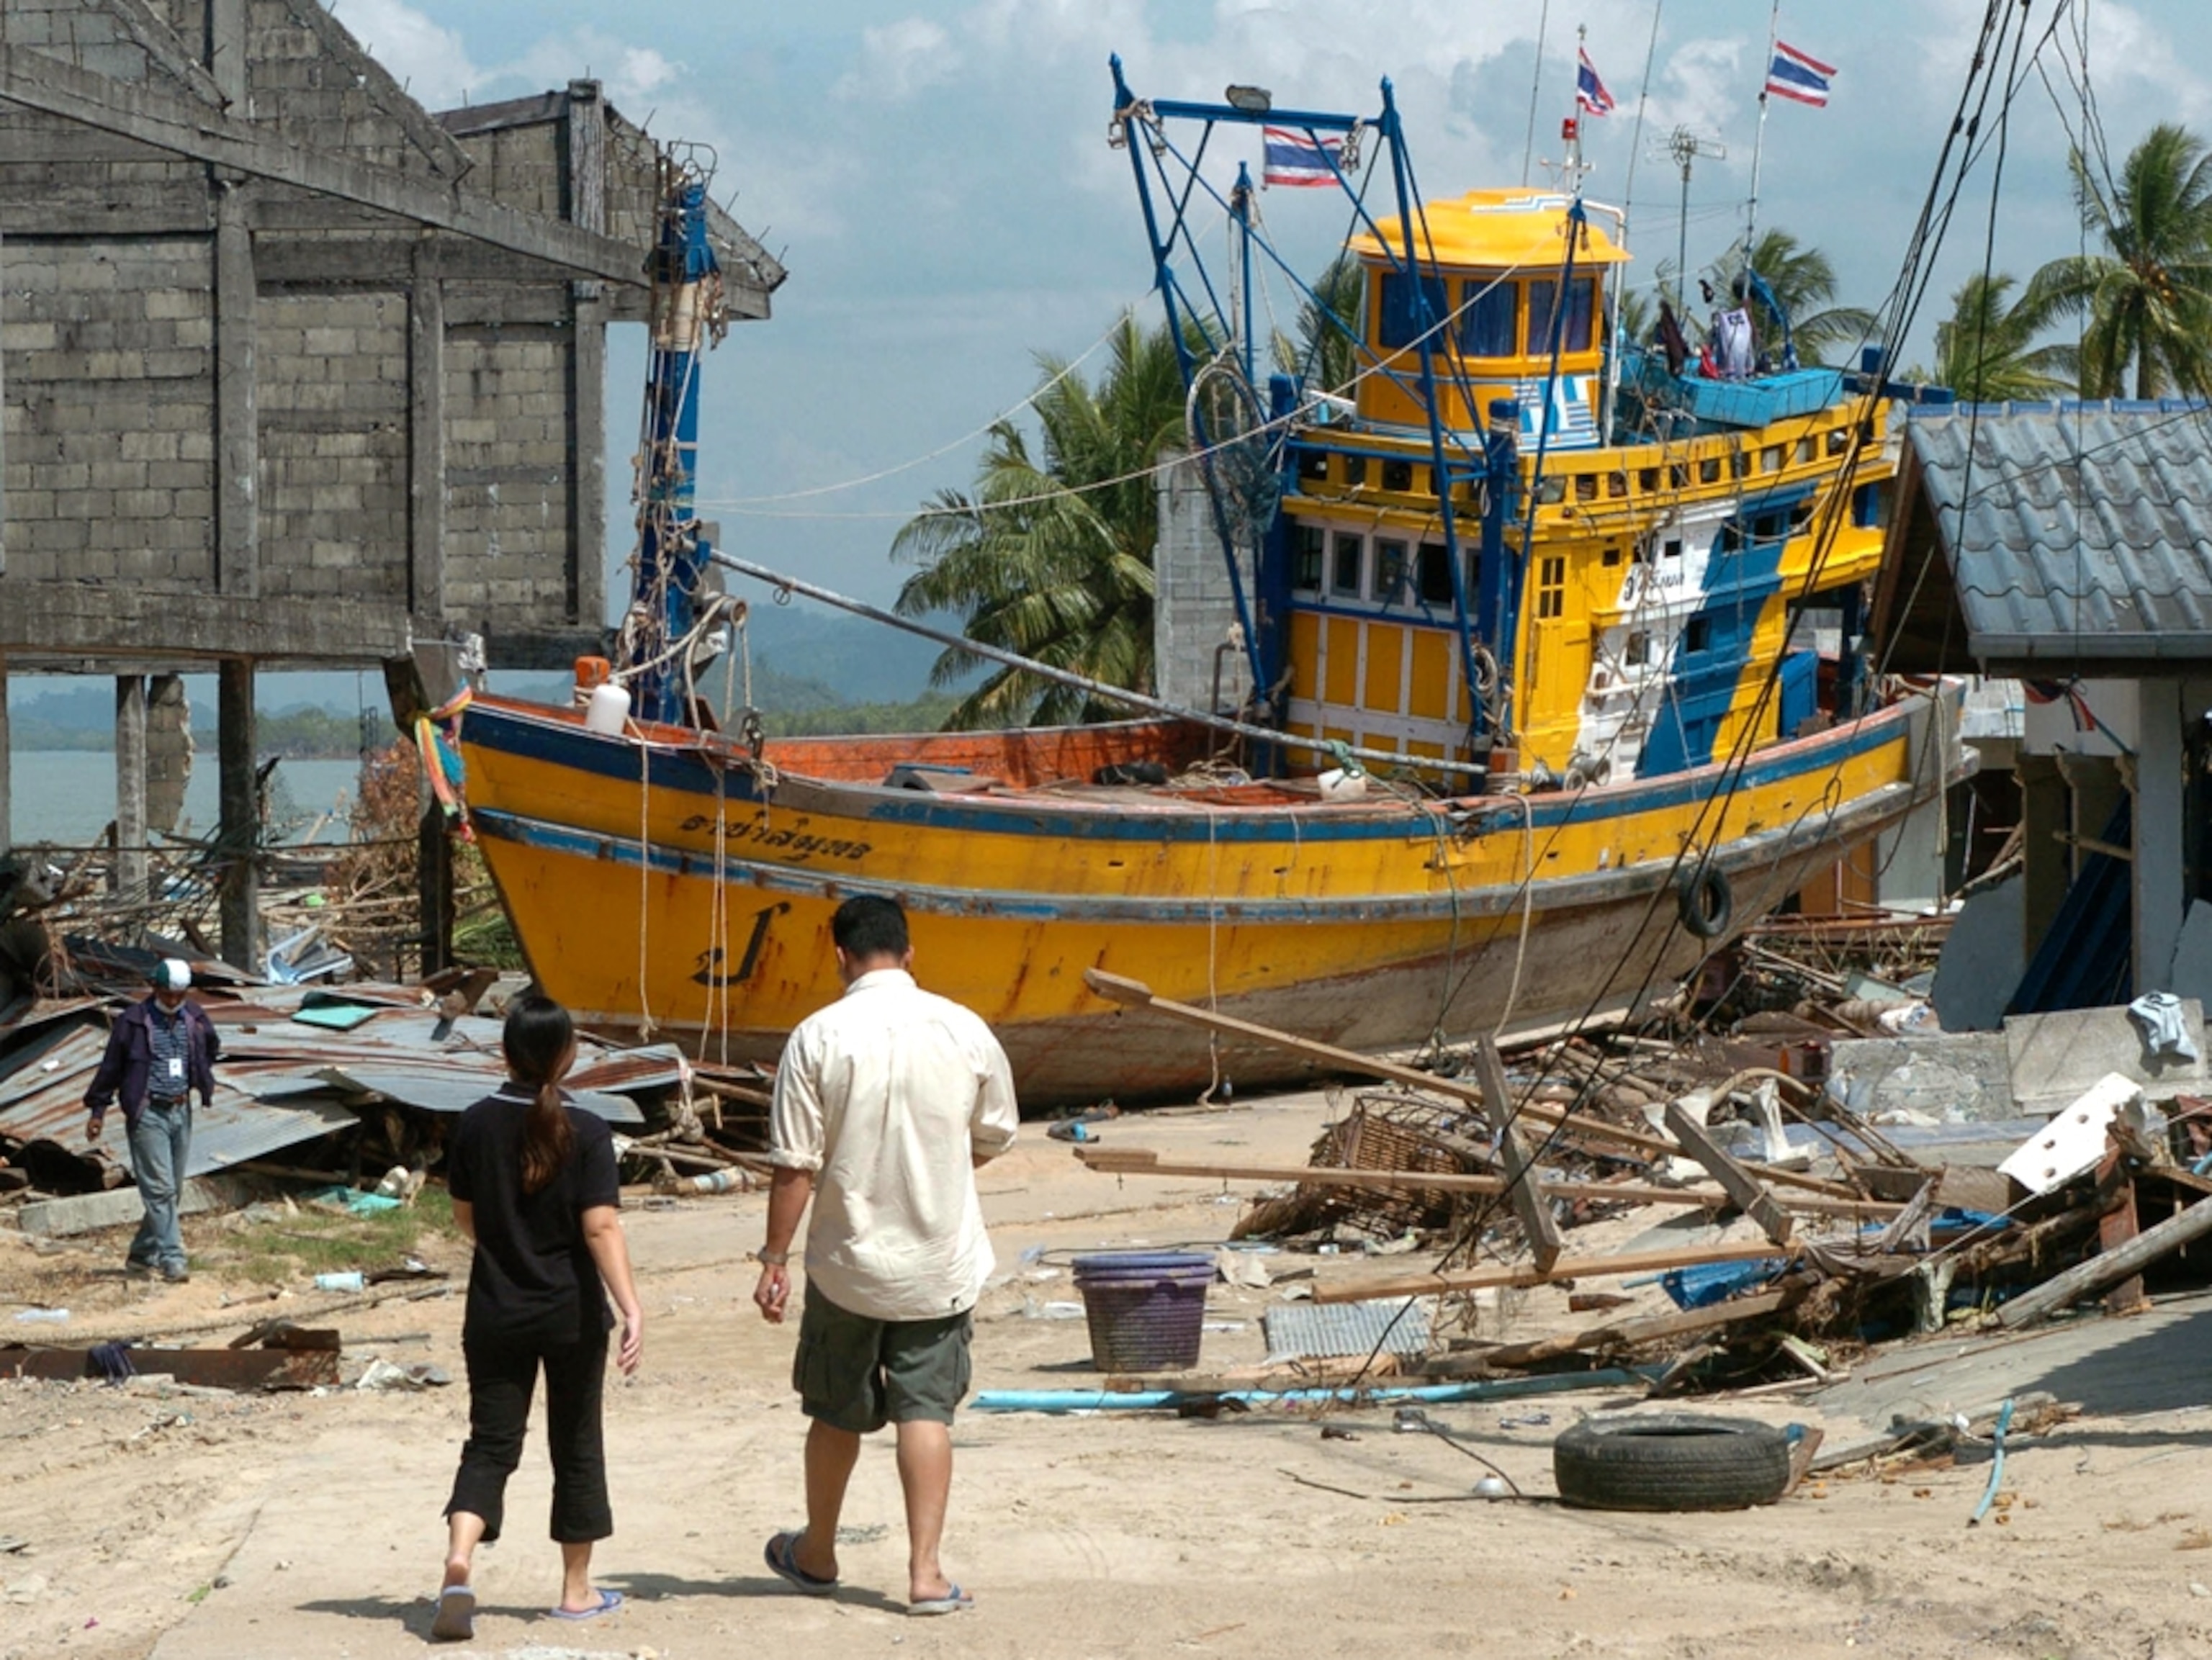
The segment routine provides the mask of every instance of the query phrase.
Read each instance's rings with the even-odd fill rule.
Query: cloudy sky
[[[335,0],[337,16],[431,108],[502,99],[596,75],[618,108],[662,137],[705,141],[720,154],[715,192],[790,268],[771,321],[739,326],[710,363],[702,489],[733,550],[881,603],[901,579],[886,550],[893,532],[934,489],[970,479],[980,431],[1034,390],[1038,353],[1073,359],[1091,349],[1124,307],[1146,305],[1151,277],[1126,160],[1106,147],[1109,52],[1120,51],[1139,95],[1215,99],[1231,81],[1271,87],[1279,106],[1372,112],[1380,76],[1393,80],[1422,187],[1432,196],[1522,180],[1536,79],[1536,179],[1571,101],[1577,25],[1620,108],[1588,129],[1592,197],[1627,205],[1642,277],[1677,246],[1680,182],[1663,142],[1680,125],[1727,150],[1696,167],[1687,225],[1692,267],[1712,261],[1742,221],[1769,21],[1759,0],[748,0],[713,5],[637,0]],[[1826,110],[1777,104],[1766,126],[1759,219],[1830,253],[1848,302],[1875,307],[1891,292],[1965,76],[1984,0],[1784,0],[1780,38],[1838,69]],[[2014,107],[1993,232],[1995,267],[2020,274],[2081,245],[2063,167],[2069,130],[2081,130],[2082,58],[2105,139],[2116,160],[2160,118],[2212,135],[2212,9],[2197,0],[2075,0]],[[1300,269],[1318,270],[1344,225],[1333,192],[1276,191],[1263,210]],[[1991,167],[1971,177],[1936,268],[1932,312],[1982,260],[1991,223]],[[610,480],[626,477],[642,345],[617,342]],[[2029,18],[2039,36],[2057,0],[2033,0]],[[1907,347],[1925,356],[1932,314]]]

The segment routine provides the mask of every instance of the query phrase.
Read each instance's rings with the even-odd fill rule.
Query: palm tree
[[[1361,368],[1362,314],[1367,274],[1355,255],[1345,251],[1337,255],[1318,276],[1299,309],[1297,340],[1278,336],[1274,347],[1278,367],[1302,376],[1309,390],[1347,395]]]
[[[1127,314],[1111,340],[1111,362],[1095,387],[1056,359],[1038,360],[1045,381],[1033,405],[1042,433],[1038,447],[1011,421],[992,427],[972,494],[945,489],[894,538],[892,556],[921,566],[902,587],[895,607],[909,617],[948,609],[960,614],[968,637],[1108,684],[1149,692],[1152,685],[1152,557],[1158,527],[1153,469],[1163,448],[1182,439],[1185,391],[1166,325],[1145,330]],[[945,722],[948,730],[1062,723],[1120,715],[1119,706],[1022,669],[1000,666],[959,702]],[[945,687],[991,661],[970,651],[948,647],[932,667],[932,685]]]
[[[1861,308],[1830,305],[1838,291],[1833,266],[1818,248],[1802,245],[1791,233],[1776,227],[1760,234],[1752,246],[1751,268],[1765,281],[1790,320],[1792,337],[1802,362],[1823,363],[1832,348],[1853,348],[1872,336],[1876,324],[1873,314]],[[1741,248],[1736,248],[1721,264],[1723,291],[1730,289],[1744,265]]]
[[[1984,403],[2046,399],[2066,394],[2077,383],[2079,351],[2069,343],[2033,347],[2033,339],[2052,322],[2059,309],[2048,292],[2032,283],[2018,300],[2008,306],[2005,298],[2018,281],[2010,276],[1976,274],[1954,293],[1953,316],[1936,328],[1936,366],[1923,377],[1953,390],[1962,401]]]
[[[2087,397],[2122,396],[2131,367],[2136,397],[2150,398],[2172,390],[2199,395],[2212,388],[2212,161],[2203,142],[2176,124],[2160,124],[2130,153],[2118,180],[2097,178],[2078,148],[2069,160],[2082,227],[2102,240],[2105,251],[2063,258],[2043,268],[2031,284],[2060,310],[2086,317],[2081,343],[2081,391]]]

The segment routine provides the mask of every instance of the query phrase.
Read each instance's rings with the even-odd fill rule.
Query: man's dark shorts
[[[792,1379],[806,1415],[847,1432],[869,1433],[890,1423],[919,1421],[950,1424],[970,1383],[971,1314],[967,1312],[937,1320],[891,1322],[872,1319],[847,1312],[810,1287],[805,1294]]]

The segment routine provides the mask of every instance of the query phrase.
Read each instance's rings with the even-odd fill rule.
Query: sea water
[[[15,846],[43,842],[69,847],[87,845],[100,836],[114,815],[115,786],[114,756],[106,752],[19,750],[13,754],[11,773],[11,840]],[[340,801],[349,806],[357,791],[359,763],[352,760],[287,760],[278,763],[272,785],[278,817],[298,820],[285,839],[299,839],[321,815],[336,811],[339,815],[324,827],[316,840],[326,844],[345,839],[349,831]],[[204,837],[219,820],[218,770],[213,754],[199,754],[187,782],[183,818],[176,827],[180,833]]]

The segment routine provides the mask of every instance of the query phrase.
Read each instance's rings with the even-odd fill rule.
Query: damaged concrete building
[[[318,0],[0,0],[0,852],[9,835],[7,671],[112,675],[117,686],[118,856],[146,845],[145,709],[185,669],[219,673],[222,845],[251,854],[255,830],[254,678],[259,668],[365,667],[402,657],[421,639],[479,636],[491,667],[562,666],[603,639],[607,502],[604,401],[607,326],[641,319],[665,153],[586,80],[518,100],[433,114],[417,104]],[[732,318],[765,318],[782,268],[720,209],[713,224]],[[222,953],[241,965],[255,960],[256,879],[250,855],[226,865]]]

